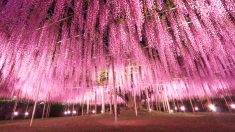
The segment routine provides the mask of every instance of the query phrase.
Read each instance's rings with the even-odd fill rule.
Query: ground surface
[[[133,131],[150,132],[169,131],[180,132],[184,131],[189,132],[197,131],[204,132],[216,132],[214,131],[223,132],[235,132],[235,113],[198,113],[194,114],[190,113],[176,113],[172,114],[160,113],[152,112],[151,114],[147,113],[141,112],[138,117],[134,117],[134,112],[122,112],[121,115],[115,124],[114,119],[110,114],[78,117],[71,117],[53,118],[41,120],[42,119],[35,120],[33,125],[30,129],[29,124],[29,120],[4,121],[0,121],[0,132],[46,132],[56,132],[58,131],[71,132],[88,131],[93,132],[93,131],[97,132],[102,131],[102,132],[111,131],[122,131],[133,132]]]

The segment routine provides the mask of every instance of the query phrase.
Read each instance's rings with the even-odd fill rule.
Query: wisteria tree
[[[114,102],[125,103],[131,107],[137,108],[142,99],[153,100],[157,105],[161,102],[169,106],[169,100],[199,98],[209,100],[213,97],[230,96],[234,94],[235,84],[235,49],[235,5],[233,0],[1,0],[0,6],[0,96],[11,98],[16,96],[33,100],[41,100],[58,102],[77,103],[85,102],[106,104]]]

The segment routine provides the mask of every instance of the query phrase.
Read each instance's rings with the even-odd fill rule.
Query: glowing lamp
[[[71,114],[71,111],[69,110],[68,109],[67,114]]]
[[[181,111],[185,111],[186,110],[185,106],[181,106],[180,109]]]
[[[25,116],[28,116],[30,114],[27,112],[25,112]]]
[[[95,110],[92,110],[92,113],[95,114],[96,113]]]
[[[101,109],[101,113],[104,113],[103,109],[102,111]]]
[[[65,110],[64,115],[67,115],[69,113],[66,111]]]
[[[13,114],[14,116],[18,116],[20,114],[18,112],[14,112]]]
[[[152,112],[152,109],[150,107],[149,112]]]
[[[177,112],[178,108],[177,107],[174,108]]]
[[[216,111],[216,108],[214,104],[210,104],[209,106],[208,104],[209,109],[214,112]]]
[[[235,104],[231,104],[230,107],[233,109],[235,109]]]
[[[197,107],[194,108],[196,112],[197,111],[200,109]]]
[[[13,96],[12,100],[16,100],[17,96]]]
[[[72,113],[75,114],[77,113],[74,109]]]

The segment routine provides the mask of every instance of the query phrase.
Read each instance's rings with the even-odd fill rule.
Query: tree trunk
[[[105,113],[105,102],[104,99],[105,101],[104,96],[104,88],[102,88],[102,109],[101,113]]]

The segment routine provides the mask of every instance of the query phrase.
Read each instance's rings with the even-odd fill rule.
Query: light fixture
[[[197,110],[198,112],[199,108],[197,106],[194,108],[196,112]]]
[[[101,109],[101,113],[104,113],[103,109],[102,111]]]
[[[71,112],[74,114],[78,113],[74,110]]]
[[[180,109],[181,111],[185,111],[186,110],[185,106],[181,106]]]
[[[19,114],[19,113],[15,111],[13,114],[14,116],[18,116]]]
[[[25,112],[25,116],[28,116],[30,114],[27,112]]]
[[[176,107],[173,108],[177,111],[179,109]]]
[[[231,104],[230,107],[233,109],[235,109],[235,104]]]
[[[16,100],[17,98],[17,96],[13,96],[12,100]]]
[[[69,110],[68,109],[67,114],[71,114],[71,111]]]
[[[211,111],[215,112],[216,110],[216,108],[214,104],[209,104],[208,106]]]
[[[67,115],[69,113],[66,111],[65,110],[64,115]]]
[[[96,113],[95,110],[92,110],[92,113],[95,114]]]
[[[152,112],[152,109],[150,107],[149,112]]]

